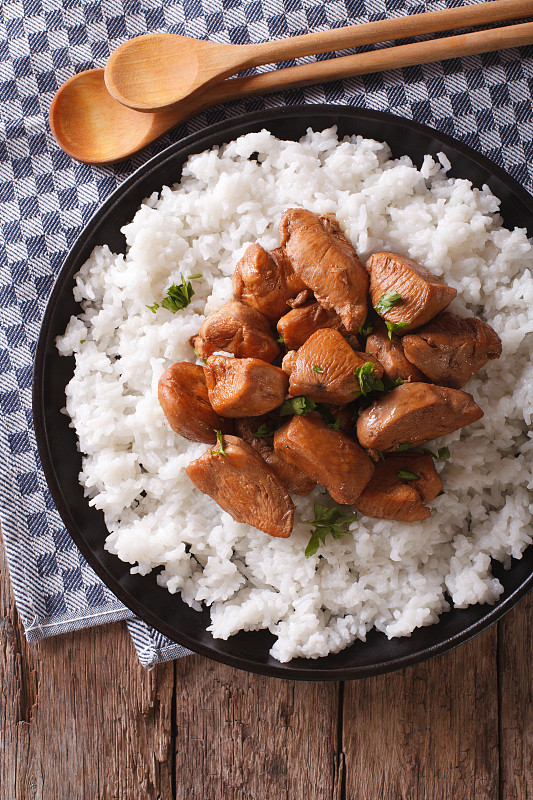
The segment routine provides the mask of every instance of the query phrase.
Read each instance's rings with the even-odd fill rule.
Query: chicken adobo
[[[336,311],[348,332],[356,333],[365,320],[367,311],[368,276],[353,247],[344,236],[337,221],[330,217],[318,215],[304,209],[292,209],[286,211],[281,218],[280,227],[281,244],[294,271],[313,292],[318,303],[326,309]]]
[[[238,521],[245,522],[273,536],[290,536],[295,508],[290,495],[306,495],[318,484],[326,488],[334,502],[355,506],[359,512],[372,517],[412,522],[428,518],[431,512],[428,505],[443,489],[429,451],[412,449],[481,419],[483,411],[462,387],[484,365],[501,354],[500,338],[490,326],[476,318],[463,319],[445,310],[457,292],[408,257],[392,253],[375,253],[363,265],[335,219],[292,207],[283,214],[280,224],[281,246],[269,252],[257,244],[249,246],[236,268],[233,281],[235,297],[206,319],[192,343],[202,364],[176,363],[162,374],[159,385],[159,401],[172,429],[183,436],[211,444],[207,452],[186,468],[191,481]]]
[[[217,449],[210,448],[200,457],[186,467],[187,473],[195,485],[203,492],[209,495],[238,522],[245,522],[273,536],[285,538],[289,536],[293,528],[294,505],[288,492],[271,469],[254,449],[240,438],[233,436],[225,436]]]
[[[460,389],[467,383],[474,374],[486,364],[488,360],[498,358],[501,354],[501,341],[493,329],[483,321],[473,317],[463,318],[449,312],[442,312],[416,332],[403,336],[401,343],[406,357],[410,362],[424,372],[431,381],[440,385]]]
[[[406,453],[392,456],[377,463],[372,477],[355,502],[356,508],[366,516],[410,522],[429,518],[432,510],[423,504],[432,501],[442,490],[443,484],[436,471],[432,456],[423,454]]]
[[[328,426],[316,412],[305,416],[294,416],[291,421],[278,430],[274,437],[274,448],[284,459],[327,488],[332,498],[337,502],[343,504],[353,504],[369,481],[374,471],[374,464],[370,458],[354,439]]]

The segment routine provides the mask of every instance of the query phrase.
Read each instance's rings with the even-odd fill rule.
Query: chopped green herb
[[[285,342],[284,338],[281,334],[276,340],[278,344],[284,344]]]
[[[86,342],[86,339],[82,339],[81,341],[80,339],[80,344],[82,344]]]
[[[265,438],[270,436],[274,434],[274,429],[267,426],[264,422],[257,430],[254,434],[253,434],[255,438]]]
[[[374,375],[375,369],[375,365],[373,361],[369,361],[364,363],[361,367],[355,369],[354,373],[358,379],[360,387],[361,393],[364,396],[373,391],[384,391],[384,386],[383,381],[378,378]]]
[[[412,443],[404,442],[406,443],[402,443],[398,444],[397,449],[397,451],[404,451],[410,449],[412,445],[410,444]]]
[[[195,275],[190,275],[188,279],[190,279],[189,280],[202,278],[202,274],[193,274]]]
[[[161,306],[169,310],[174,313],[186,307],[190,304],[194,291],[190,282],[190,279],[186,280],[180,273],[181,281],[181,285],[172,284],[167,291],[167,296],[161,301]],[[189,276],[193,279],[201,276]]]
[[[215,429],[216,437],[217,435],[218,445],[217,449],[213,450],[212,449],[212,453],[217,454],[227,455],[226,450],[225,452],[224,445],[223,436],[221,431]]]
[[[398,332],[404,328],[410,323],[404,322],[397,323],[386,321],[386,326],[388,330],[388,336],[392,341],[392,334]]]
[[[385,457],[383,452],[380,450],[376,449],[375,451],[378,456],[379,460],[384,462],[385,461]]]
[[[397,475],[400,480],[411,481],[415,480],[419,480],[420,476],[412,471],[403,469],[399,470]]]
[[[359,327],[358,331],[361,336],[366,337],[371,334],[374,330],[374,327],[372,323],[367,319],[363,324],[363,325]]]
[[[339,431],[342,423],[342,419],[340,416],[335,419],[332,413],[324,406],[319,405],[317,409],[322,417],[327,426],[335,430]]]
[[[390,291],[382,294],[375,308],[376,312],[381,315],[386,313],[392,309],[401,299],[401,295],[395,291]]]
[[[312,368],[313,371],[317,373],[322,373],[323,371],[323,370],[320,366],[316,365],[313,365]]]
[[[156,312],[159,308],[160,307],[158,303],[154,303],[153,305],[147,305],[145,306],[155,314]]]
[[[279,412],[280,416],[285,416],[293,414],[302,415],[304,416],[312,411],[316,408],[316,404],[314,400],[303,395],[287,399],[282,405]]]
[[[383,378],[384,387],[386,392],[390,391],[395,388],[403,384],[404,380],[399,377],[393,380],[384,375]]]
[[[444,461],[450,459],[450,452],[448,447],[444,446],[439,449],[437,454],[431,450],[427,448],[421,448],[421,452],[428,455],[432,456],[435,460],[440,461]]]
[[[314,518],[311,522],[312,527],[310,532],[311,536],[305,551],[305,556],[309,557],[313,555],[318,551],[320,544],[324,544],[328,534],[331,534],[334,539],[339,539],[350,532],[344,526],[355,520],[357,516],[356,514],[345,516],[340,508],[336,507],[327,507],[315,502],[314,505]]]

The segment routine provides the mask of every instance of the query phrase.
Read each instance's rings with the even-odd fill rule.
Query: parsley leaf
[[[374,331],[374,327],[372,323],[367,319],[358,329],[359,334],[364,337],[366,337]]]
[[[255,438],[265,438],[270,436],[274,434],[274,429],[267,426],[264,422],[257,430],[254,434],[253,434]]]
[[[172,284],[167,291],[167,296],[161,301],[161,306],[174,313],[186,307],[190,304],[192,297],[195,293],[190,282],[191,279],[195,279],[201,277],[201,275],[192,275],[187,281],[181,273],[181,285],[177,284]]]
[[[385,375],[383,375],[383,381],[386,392],[390,391],[395,388],[403,384],[404,380],[399,377],[393,380],[389,378]]]
[[[437,461],[444,461],[450,459],[450,452],[449,447],[446,446],[439,448],[437,455],[431,450],[427,448],[421,448],[421,452],[425,454],[430,455]]]
[[[314,505],[314,512],[315,518],[310,522],[314,527],[310,530],[311,536],[305,551],[305,556],[309,557],[313,555],[318,551],[320,544],[324,544],[328,534],[331,534],[334,539],[339,539],[351,532],[343,527],[357,518],[357,514],[345,516],[339,507],[327,507],[315,502]]]
[[[145,306],[155,314],[156,312],[159,308],[160,307],[158,303],[157,302],[152,305],[147,305]]]
[[[406,327],[410,323],[404,322],[397,323],[386,321],[386,326],[388,330],[388,336],[392,341],[392,333],[396,333]]]
[[[304,416],[312,411],[316,408],[316,404],[314,400],[303,395],[287,399],[281,406],[279,412],[280,416],[285,416],[293,414],[302,415]]]
[[[373,361],[369,361],[364,363],[361,367],[355,369],[354,373],[358,379],[362,396],[366,396],[369,392],[376,391],[384,391],[384,386],[383,381],[374,376],[375,366]]]
[[[414,472],[406,469],[399,470],[397,475],[400,480],[408,481],[419,480],[420,476]]]
[[[319,405],[317,409],[326,425],[331,428],[335,430],[339,431],[342,423],[342,419],[340,416],[335,419],[335,418],[328,408]]]
[[[324,369],[317,365],[313,365],[312,368],[313,371],[317,373],[322,373]]]
[[[283,335],[280,335],[276,340],[278,344],[279,344],[283,345],[285,342]]]
[[[405,443],[399,443],[397,447],[397,452],[404,451],[410,449],[412,445],[408,442],[403,442]]]
[[[224,443],[223,436],[221,431],[215,429],[216,437],[217,435],[218,445],[217,449],[211,451],[214,454],[218,454],[227,455],[226,451],[224,448]]]
[[[380,299],[375,307],[376,312],[381,315],[386,313],[392,309],[401,299],[401,295],[395,291],[390,291],[381,295]]]

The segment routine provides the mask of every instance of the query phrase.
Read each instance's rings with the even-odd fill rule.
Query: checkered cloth
[[[255,109],[307,102],[329,102],[387,111],[425,123],[460,139],[501,165],[528,190],[532,189],[533,147],[533,49],[525,48],[409,68],[233,103],[204,112],[131,159],[106,169],[76,163],[59,149],[46,123],[49,106],[58,87],[76,72],[103,65],[111,52],[128,38],[147,32],[165,31],[237,45],[460,4],[451,0],[424,3],[408,0],[100,0],[4,0],[0,8],[0,412],[0,495],[3,532],[17,605],[29,640],[125,618],[142,663],[148,666],[189,652],[137,620],[102,584],[71,541],[52,502],[39,461],[32,424],[31,401],[32,362],[41,321],[53,282],[70,247],[99,204],[138,166],[173,141],[213,123]]]

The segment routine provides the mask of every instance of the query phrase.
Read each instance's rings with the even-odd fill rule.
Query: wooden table
[[[140,666],[124,624],[113,624],[28,645],[15,609],[5,562],[0,560],[0,800],[328,800],[528,800],[533,798],[533,595],[525,598],[501,623],[453,651],[421,665],[381,677],[343,683],[299,683],[250,675],[193,655],[148,671]]]

